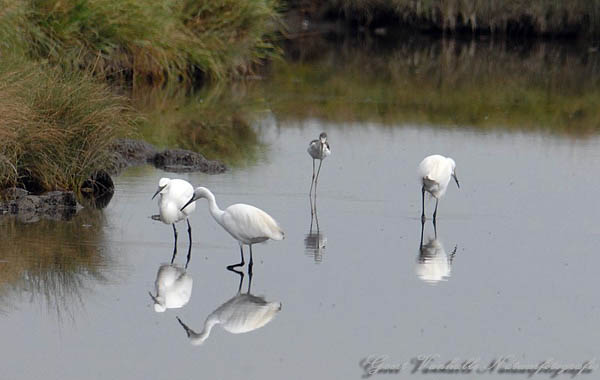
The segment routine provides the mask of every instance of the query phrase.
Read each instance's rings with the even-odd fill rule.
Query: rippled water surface
[[[419,355],[435,355],[436,365],[451,360],[479,359],[481,368],[504,355],[529,366],[553,358],[559,363],[576,365],[599,356],[600,305],[596,269],[600,267],[597,191],[600,187],[600,139],[589,132],[595,116],[585,113],[585,136],[551,132],[541,129],[502,128],[502,119],[497,114],[494,125],[461,122],[453,126],[414,114],[381,118],[337,113],[328,118],[321,107],[288,112],[289,101],[259,114],[253,124],[265,148],[259,159],[221,175],[168,174],[149,167],[133,168],[116,178],[116,194],[104,211],[81,210],[71,221],[22,224],[10,219],[2,219],[3,248],[0,258],[2,285],[0,291],[3,379],[117,379],[250,378],[254,379],[359,378],[365,373],[360,360],[371,355],[386,355],[389,366],[408,362]],[[151,197],[162,176],[176,176],[213,190],[222,209],[236,201],[256,205],[274,216],[286,231],[286,240],[253,246],[255,262],[250,294],[263,299],[246,296],[249,277],[245,275],[239,296],[240,277],[224,268],[239,261],[238,244],[210,218],[205,200],[199,201],[191,220],[193,236],[192,256],[181,291],[184,307],[157,313],[151,296],[159,268],[170,261],[173,250],[172,228],[150,218],[158,209]],[[434,152],[455,158],[461,189],[452,184],[438,207],[437,238],[430,220],[426,221],[421,250],[420,189],[415,170],[422,158]],[[305,147],[322,131],[327,131],[333,154],[324,161],[318,186],[318,233],[311,219],[309,196],[312,164]],[[198,334],[219,306],[242,319],[261,307],[264,326],[253,330],[249,324],[216,324],[200,346],[192,345],[177,318]],[[189,243],[184,225],[179,223],[178,265],[184,265]],[[280,98],[295,96],[302,105],[305,89],[280,88]],[[450,376],[410,372],[411,364],[393,378]],[[469,375],[473,378],[505,378],[497,372]],[[428,202],[427,215],[433,213],[433,202]],[[597,377],[599,369],[584,378]]]

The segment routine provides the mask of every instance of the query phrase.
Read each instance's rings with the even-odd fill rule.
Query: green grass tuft
[[[106,86],[96,81],[88,75],[76,72],[64,72],[58,69],[16,58],[3,57],[0,67],[0,112],[3,116],[0,120],[0,188],[26,183],[33,184],[36,190],[67,189],[77,191],[82,183],[94,170],[104,168],[109,164],[107,148],[116,137],[127,133],[133,126],[126,99],[110,91]]]

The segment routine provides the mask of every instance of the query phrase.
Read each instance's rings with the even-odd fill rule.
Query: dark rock
[[[131,139],[118,139],[112,144],[111,149],[113,155],[109,169],[110,174],[117,174],[125,168],[136,165],[140,165],[152,160],[158,150],[152,145],[144,141]]]
[[[16,202],[17,208],[19,212],[35,211],[40,208],[42,203],[39,196],[32,195],[28,195],[18,199]]]
[[[83,198],[86,204],[94,208],[99,209],[105,208],[108,205],[114,194],[114,184],[109,173],[103,170],[97,170],[85,181],[83,183],[80,190]]]
[[[4,189],[1,193],[0,197],[3,199],[14,200],[16,200],[29,194],[30,193],[26,190],[18,187],[16,187],[12,188]]]
[[[150,163],[162,170],[173,172],[191,172],[200,171],[205,173],[214,174],[221,173],[227,170],[225,165],[218,161],[208,160],[200,154],[189,150],[173,149],[168,149],[160,152],[152,145],[144,141],[129,139],[118,139],[111,147],[113,157],[109,166],[108,173],[115,175],[125,168],[146,163]]]
[[[0,202],[0,215],[8,214],[17,215],[17,219],[21,222],[28,223],[37,222],[42,218],[46,219],[61,220],[69,220],[77,211],[77,201],[74,193],[69,191],[56,191],[50,192],[40,195],[34,195],[30,194],[24,189],[15,188],[6,190],[2,193],[12,197],[4,197]]]
[[[76,208],[77,204],[77,201],[74,193],[70,191],[52,191],[39,196],[40,201],[42,210],[49,210],[59,208]]]
[[[153,159],[153,162],[156,167],[166,171],[175,172],[193,172],[198,171],[210,174],[222,173],[226,171],[226,166],[221,162],[214,160],[208,160],[200,154],[189,150],[173,149],[169,149],[156,154]]]

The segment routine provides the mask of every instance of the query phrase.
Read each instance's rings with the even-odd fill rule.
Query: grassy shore
[[[167,80],[192,82],[201,79],[217,79],[248,73],[257,62],[278,54],[270,39],[279,28],[278,0],[218,0],[206,1],[184,0],[180,1],[108,0],[41,0],[35,1],[1,0],[3,7],[0,11],[0,39],[14,45],[35,60],[46,60],[69,69],[87,68],[98,74],[112,79],[119,78],[147,83],[162,83]]]
[[[154,87],[179,86],[188,88],[209,81],[214,83],[249,74],[264,60],[280,56],[274,40],[281,26],[279,0],[184,0],[180,1],[108,0],[0,0],[0,111],[3,116],[0,120],[0,188],[21,185],[35,191],[66,189],[77,191],[91,172],[106,165],[109,145],[117,136],[134,133],[145,124],[135,121],[147,112],[151,120],[156,119],[152,111],[133,109],[129,98],[117,94],[128,93],[122,87],[135,94]],[[223,139],[232,134],[247,134],[249,129],[234,118],[226,123],[206,106],[198,109],[196,137],[193,147],[217,146],[216,151],[222,153]]]
[[[66,71],[44,64],[35,63],[19,58],[4,57],[0,63],[0,156],[0,188],[23,185],[34,191],[61,189],[78,190],[81,184],[94,170],[103,168],[108,162],[109,153],[107,149],[113,139],[131,131],[133,119],[127,105],[127,100],[85,73]]]
[[[516,0],[493,1],[489,0],[290,0],[290,4],[315,17],[340,18],[361,25],[372,25],[403,26],[422,30],[435,31],[521,35],[583,35],[600,37],[600,0],[532,0],[528,1]]]

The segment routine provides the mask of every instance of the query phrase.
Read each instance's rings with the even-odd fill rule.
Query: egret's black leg
[[[172,224],[174,233],[174,247],[171,263],[172,265],[173,263],[177,253],[177,231],[175,225],[176,224]]]
[[[188,227],[189,241],[189,245],[186,263],[185,268],[187,269],[189,263],[191,259],[192,241],[191,227],[189,221],[189,219],[185,219],[187,220]]]
[[[240,245],[241,262],[240,263],[227,266],[227,269],[235,272],[239,272],[233,269],[234,268],[238,268],[236,267],[244,266],[245,263],[243,253],[243,245],[240,244]]]
[[[434,218],[432,222],[433,223],[434,231],[434,237],[437,241],[437,230],[436,219]]]
[[[436,198],[436,204],[433,216],[433,221],[434,225],[435,225],[437,213],[438,203],[439,203],[439,199]]]
[[[252,248],[252,244],[249,245],[250,249],[250,259],[249,263],[248,272],[249,276],[252,276],[253,270],[253,261]]]
[[[424,197],[425,199],[425,188],[423,184],[422,189],[422,214],[421,219],[423,224],[424,223],[426,219],[425,214]]]

